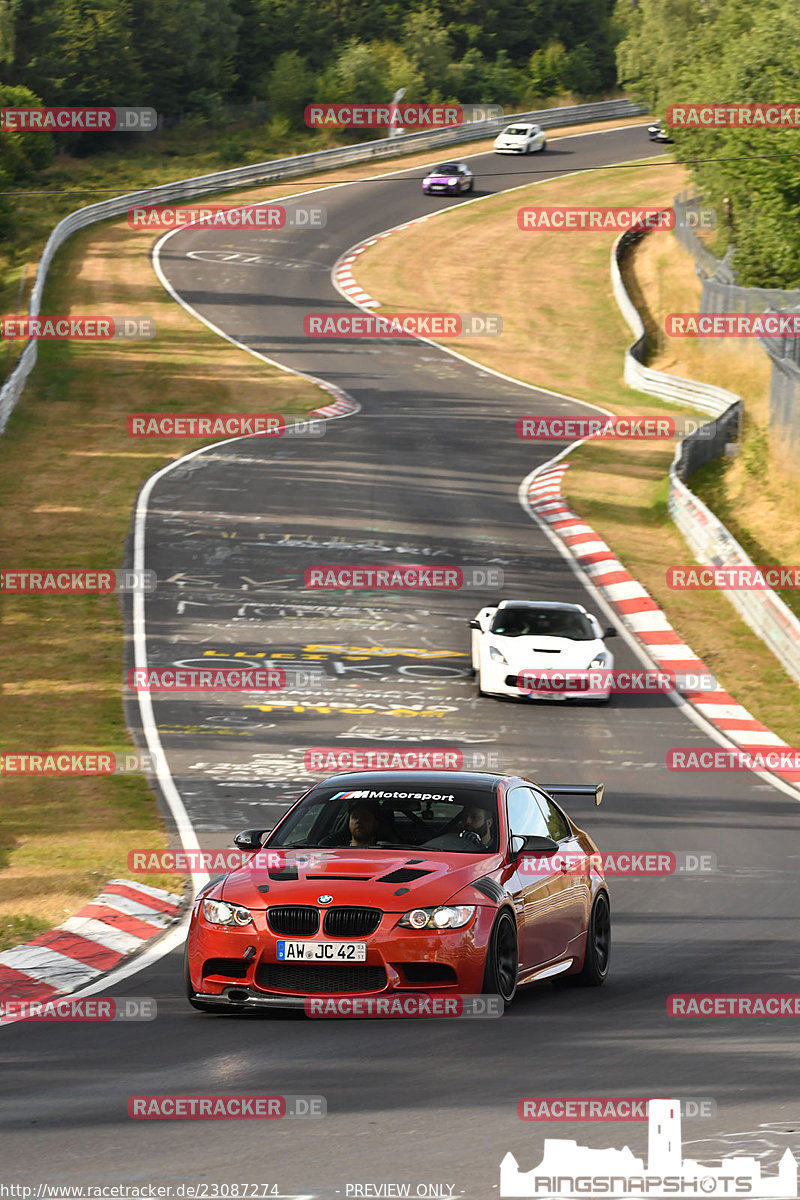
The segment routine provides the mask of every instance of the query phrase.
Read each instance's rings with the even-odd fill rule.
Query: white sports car
[[[591,668],[614,669],[614,656],[606,647],[604,639],[615,636],[617,632],[612,625],[603,630],[597,619],[581,605],[557,602],[504,600],[495,606],[482,608],[470,622],[472,663],[480,695],[608,701],[611,694],[611,687],[583,690],[566,690],[556,682],[554,689],[537,692],[517,685],[520,673],[583,671]]]
[[[524,123],[507,126],[495,139],[493,148],[495,153],[509,153],[528,154],[534,152],[544,151],[546,147],[546,136],[544,131],[540,126],[535,124]]]

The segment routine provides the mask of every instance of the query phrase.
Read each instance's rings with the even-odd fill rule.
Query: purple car
[[[474,176],[468,165],[463,162],[446,162],[438,165],[423,179],[422,191],[427,194],[438,193],[457,194],[463,192],[472,192],[474,188]]]

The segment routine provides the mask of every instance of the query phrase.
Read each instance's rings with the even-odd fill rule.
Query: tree
[[[410,12],[403,25],[402,48],[406,55],[419,74],[425,95],[429,95],[433,90],[442,88],[452,59],[452,49],[450,40],[442,25],[437,9]]]

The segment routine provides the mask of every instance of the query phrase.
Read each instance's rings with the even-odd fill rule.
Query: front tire
[[[601,986],[607,978],[609,969],[611,933],[610,908],[608,896],[602,891],[597,896],[592,907],[587,934],[586,949],[583,968],[579,974],[573,977],[576,986],[593,987]]]
[[[482,990],[484,994],[500,995],[506,1006],[510,1004],[516,994],[518,971],[518,944],[516,923],[508,911],[504,909],[494,923],[487,950],[484,978]]]

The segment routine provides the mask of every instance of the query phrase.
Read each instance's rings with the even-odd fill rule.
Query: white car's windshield
[[[529,607],[521,607],[497,610],[490,627],[490,633],[508,637],[531,636],[545,636],[562,637],[577,641],[593,640],[597,637],[588,618],[584,614],[575,611]]]
[[[514,126],[508,128],[504,131],[505,135],[512,136],[525,136],[530,132],[527,126]]]

